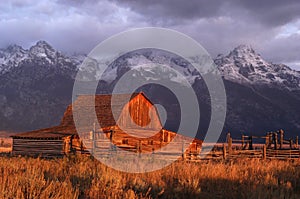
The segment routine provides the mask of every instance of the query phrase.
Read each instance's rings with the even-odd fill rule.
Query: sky
[[[28,48],[39,40],[45,40],[55,48],[66,53],[87,53],[103,40],[119,32],[135,28],[154,26],[174,29],[188,35],[197,41],[214,57],[220,54],[227,54],[235,47],[241,44],[250,45],[268,61],[275,63],[284,63],[300,71],[300,0],[294,0],[218,0],[191,0],[187,1],[181,0],[114,0],[110,1],[84,0],[11,0],[0,4],[0,49],[12,44],[16,44]]]

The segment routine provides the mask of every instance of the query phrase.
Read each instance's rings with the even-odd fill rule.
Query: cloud
[[[297,52],[299,52],[300,16],[300,0],[268,0],[262,1],[254,0],[250,1],[234,0],[229,1],[219,0],[206,1],[202,0],[191,0],[187,2],[179,0],[156,0],[150,1],[142,0],[138,1],[128,0],[101,1],[93,0],[88,1],[82,0],[71,1],[67,0],[48,1],[44,0],[37,1],[29,0],[13,0],[6,4],[0,4],[0,31],[1,35],[0,48],[15,43],[27,47],[33,44],[38,40],[46,40],[56,48],[65,52],[83,52],[87,53],[101,41],[118,32],[133,28],[151,26],[171,28],[187,34],[202,44],[213,57],[220,53],[226,54],[234,47],[243,43],[251,45],[267,59],[274,62],[299,63]]]
[[[234,4],[241,8],[245,9],[247,15],[251,16],[259,22],[269,27],[276,26],[280,26],[293,21],[299,18],[300,14],[299,9],[300,11],[300,2],[297,0],[288,0],[284,1],[280,0],[266,0],[262,1],[258,0],[247,1],[239,0],[233,0]]]
[[[299,33],[295,33],[286,37],[282,37],[274,39],[269,42],[265,44],[265,51],[267,52],[265,56],[270,60],[274,62],[295,63],[300,63],[300,58],[299,54],[300,50],[300,35]]]
[[[180,0],[163,0],[143,1],[121,0],[116,1],[121,5],[129,8],[133,11],[138,13],[144,16],[150,23],[154,25],[171,24],[176,24],[189,21],[194,19],[203,18],[213,17],[218,14],[222,5],[224,1],[222,0],[213,0],[209,1],[203,0],[189,0],[188,3]]]
[[[80,5],[75,3],[68,4],[61,1],[57,2],[39,1],[38,3],[28,1],[27,4],[14,4],[12,1],[10,6],[1,8],[7,12],[0,14],[0,27],[1,35],[0,46],[4,47],[10,44],[15,43],[23,46],[28,47],[38,40],[45,40],[52,44],[54,47],[66,52],[88,52],[97,44],[111,35],[127,29],[132,26],[137,25],[136,20],[132,20],[131,17],[135,17],[136,13],[128,13],[126,8],[119,7],[108,1],[103,1],[92,4],[91,2]],[[144,25],[142,22],[140,26]]]

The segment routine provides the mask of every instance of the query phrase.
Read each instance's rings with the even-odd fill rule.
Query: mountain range
[[[275,64],[266,61],[248,45],[240,45],[234,49],[227,55],[218,55],[214,61],[223,78],[227,97],[227,110],[226,119],[221,140],[225,137],[225,132],[230,132],[235,136],[242,134],[262,135],[266,132],[284,129],[288,137],[295,137],[300,126],[300,73],[283,64]],[[73,84],[77,72],[86,55],[67,55],[60,52],[44,41],[40,41],[28,49],[24,49],[16,44],[0,50],[0,130],[13,131],[24,131],[57,125],[62,117],[67,105],[71,103]],[[200,75],[189,62],[178,56],[165,51],[150,49],[137,50],[121,56],[110,65],[105,72],[101,81],[98,86],[98,90],[105,93],[110,93],[118,81],[126,72],[133,69],[135,65],[153,63],[167,65],[179,72],[192,86],[196,92],[201,110],[201,116],[198,137],[203,138],[202,132],[206,132],[210,119],[210,98],[207,88]],[[165,106],[167,111],[174,110],[171,114],[176,115],[178,111],[177,102],[172,93],[165,89],[156,85],[151,85],[141,88],[152,100]],[[151,74],[155,68],[143,68],[142,72],[137,70],[134,76],[148,74],[146,78],[151,78]],[[175,73],[165,71],[162,75],[175,82],[180,82]],[[170,130],[176,130],[178,122],[174,119],[165,123]]]

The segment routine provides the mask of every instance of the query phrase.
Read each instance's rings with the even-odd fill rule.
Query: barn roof
[[[100,124],[102,128],[108,127],[116,125],[116,122],[112,113],[112,108],[116,111],[114,113],[117,119],[121,113],[122,109],[128,101],[128,99],[132,99],[138,95],[141,95],[147,99],[151,103],[149,99],[142,93],[135,93],[131,94],[114,94],[114,102],[113,107],[111,107],[111,100],[112,96],[111,94],[91,95],[82,95],[78,96],[73,105],[71,103],[66,110],[59,126],[42,129],[21,133],[12,136],[10,137],[17,138],[60,138],[72,135],[77,135],[77,133],[74,122],[73,117],[73,106],[76,106],[76,110],[83,111],[93,111],[93,107],[88,104],[89,101],[95,99],[95,108],[97,117]],[[81,119],[93,123],[94,119],[92,118],[92,114],[87,114]]]
[[[105,127],[117,125],[112,112],[113,109],[116,119],[120,116],[122,109],[128,101],[128,100],[133,98],[140,94],[147,98],[143,93],[134,93],[132,94],[114,94],[113,100],[114,100],[113,107],[111,104],[112,94],[96,95],[82,95],[78,96],[73,105],[72,104],[68,106],[60,125],[63,126],[70,126],[70,125],[74,126],[73,113],[74,106],[76,111],[80,111],[80,113],[91,113],[95,109],[97,117],[101,127]],[[85,114],[83,118],[79,118],[84,122],[85,120],[85,125],[91,125],[95,121],[92,114]],[[94,99],[95,99],[95,108],[87,103]],[[91,124],[86,123],[91,122]]]
[[[76,134],[76,132],[75,128],[71,127],[60,126],[56,126],[54,127],[46,128],[32,131],[21,133],[11,136],[11,137],[16,138],[24,139],[28,138],[29,139],[33,138],[35,139],[39,139],[54,138],[52,139],[67,137],[65,136],[70,136]]]

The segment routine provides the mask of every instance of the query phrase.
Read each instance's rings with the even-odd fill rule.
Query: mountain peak
[[[36,41],[38,42],[34,45],[37,46],[50,46],[51,48],[51,45],[47,42],[43,40],[38,40],[40,41]]]
[[[21,51],[25,51],[24,50],[21,46],[14,44],[13,45],[9,45],[6,49],[9,53],[16,53]]]
[[[254,50],[251,45],[241,44],[243,45],[240,45],[233,49],[230,53],[231,56],[240,57],[244,57],[246,55],[254,57],[258,56]]]
[[[55,52],[56,50],[47,42],[43,40],[38,41],[35,45],[34,45],[30,48],[41,48],[46,50],[49,51]]]
[[[250,45],[240,45],[235,48],[226,56],[218,56],[215,60],[215,62],[225,79],[230,80],[237,82],[243,83],[258,84],[268,84],[283,85],[284,87],[295,88],[300,88],[300,73],[291,69],[285,65],[273,64],[266,61],[258,54],[256,53]]]
[[[45,41],[41,40],[42,41],[38,41],[35,45],[30,48],[30,53],[38,57],[48,57],[52,59],[55,58],[57,52],[50,44]]]
[[[235,50],[239,50],[242,51],[240,50],[249,51],[253,51],[253,49],[251,45],[247,44],[242,44],[238,45],[235,49]]]

